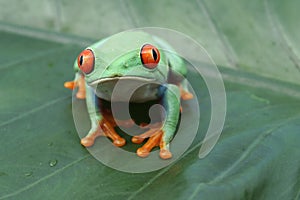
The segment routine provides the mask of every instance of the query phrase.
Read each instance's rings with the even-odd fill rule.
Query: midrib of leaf
[[[67,96],[62,97],[49,101],[48,101],[45,103],[41,105],[30,110],[28,110],[17,116],[10,119],[6,121],[1,123],[0,126],[1,127],[5,125],[9,124],[16,121],[28,116],[45,108],[60,102],[64,100],[68,99],[72,96],[69,95]]]
[[[202,188],[208,185],[214,184],[218,182],[228,175],[231,171],[243,161],[253,150],[257,146],[266,138],[276,131],[277,130],[283,125],[290,121],[291,121],[299,117],[300,116],[299,114],[280,122],[276,127],[269,129],[263,133],[259,135],[259,137],[253,141],[238,159],[229,167],[217,176],[214,179],[207,183],[201,183],[196,187],[194,191],[189,198],[189,200],[192,200],[199,192]]]
[[[272,32],[273,30],[275,37],[276,35],[278,39],[283,47],[286,51],[290,59],[294,64],[295,68],[300,72],[300,59],[298,55],[296,53],[293,46],[283,28],[279,21],[276,18],[276,17],[271,9],[269,5],[268,0],[264,0],[264,5],[266,12],[268,20],[269,20],[271,25],[272,25]]]
[[[90,154],[86,154],[88,155],[83,156],[80,158],[72,162],[57,170],[52,173],[49,174],[34,182],[16,191],[9,194],[5,195],[1,197],[0,196],[0,200],[14,196],[20,194],[20,193],[25,191],[44,181],[52,177],[68,168],[85,159],[92,156]]]
[[[223,51],[227,60],[231,65],[234,68],[239,68],[239,65],[238,65],[236,53],[234,51],[232,47],[228,41],[225,35],[220,29],[217,24],[213,19],[210,12],[205,4],[204,0],[196,0],[196,2],[198,6],[203,12],[204,16],[206,17],[207,21],[209,24],[213,33],[217,36],[222,45]]]

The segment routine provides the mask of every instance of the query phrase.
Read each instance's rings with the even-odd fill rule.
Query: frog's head
[[[166,81],[168,73],[167,59],[155,40],[152,36],[146,33],[138,31],[132,31],[128,32],[124,32],[114,35],[87,48],[80,53],[75,64],[75,68],[78,68],[85,76],[86,83],[92,86],[109,82],[114,82],[121,79],[144,81],[154,81],[159,83],[163,83]]]

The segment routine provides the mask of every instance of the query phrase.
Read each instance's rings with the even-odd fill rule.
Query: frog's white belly
[[[96,81],[91,84],[94,89],[96,94],[98,97],[108,101],[112,101],[131,102],[139,103],[159,99],[159,88],[161,85],[157,81],[138,77],[116,77],[114,78],[106,78]]]

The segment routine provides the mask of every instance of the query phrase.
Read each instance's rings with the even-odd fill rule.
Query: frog
[[[119,120],[114,118],[110,111],[104,110],[96,103],[96,99],[102,99],[109,102],[112,101],[113,90],[118,81],[124,81],[124,93],[128,92],[128,87],[131,86],[130,82],[138,82],[144,86],[139,88],[139,92],[134,93],[134,97],[130,98],[130,102],[134,102],[143,103],[148,101],[160,99],[161,103],[166,110],[166,115],[163,122],[152,126],[148,126],[148,130],[131,138],[131,142],[137,144],[143,144],[136,152],[137,156],[144,158],[148,156],[155,147],[159,147],[159,155],[161,159],[168,159],[172,158],[172,154],[170,144],[176,132],[177,127],[182,110],[181,103],[182,100],[189,100],[193,98],[193,94],[189,91],[187,82],[185,78],[188,72],[186,62],[178,55],[170,44],[160,37],[141,31],[125,31],[101,40],[85,48],[78,56],[74,63],[75,79],[64,83],[65,87],[75,91],[77,87],[76,94],[77,99],[85,99],[88,113],[91,124],[90,129],[86,135],[81,140],[81,144],[85,147],[91,147],[99,136],[109,137],[115,147],[123,147],[127,141],[116,132],[116,126],[130,126],[135,123],[132,119],[124,120]],[[124,95],[120,94],[116,96],[118,101],[126,101],[121,97]],[[138,124],[141,128],[148,125]]]

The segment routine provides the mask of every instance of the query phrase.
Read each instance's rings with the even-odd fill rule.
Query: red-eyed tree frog
[[[141,31],[127,31],[112,36],[102,40],[88,47],[81,52],[74,63],[74,68],[76,73],[74,81],[65,82],[65,87],[71,89],[78,87],[76,97],[82,99],[86,99],[87,108],[91,123],[91,128],[85,137],[81,139],[81,144],[86,147],[93,146],[95,139],[99,136],[106,136],[110,138],[115,146],[121,147],[127,142],[115,131],[115,127],[123,122],[116,123],[117,120],[112,117],[111,113],[101,109],[101,108],[95,99],[111,101],[113,91],[117,81],[125,80],[124,85],[124,93],[126,93],[131,84],[126,84],[126,81],[141,82],[140,92],[136,92],[130,101],[141,103],[157,99],[161,99],[162,104],[166,109],[166,116],[164,122],[159,126],[153,126],[143,134],[132,137],[131,141],[134,143],[142,143],[147,139],[143,146],[137,149],[137,155],[141,157],[147,157],[152,149],[157,145],[161,149],[159,154],[162,159],[168,159],[172,157],[169,145],[175,133],[181,110],[180,99],[187,100],[192,99],[193,95],[188,90],[185,78],[187,70],[184,60],[176,54],[168,43],[157,37]],[[122,101],[122,94],[118,94],[119,101]],[[128,125],[129,120],[123,123]]]

